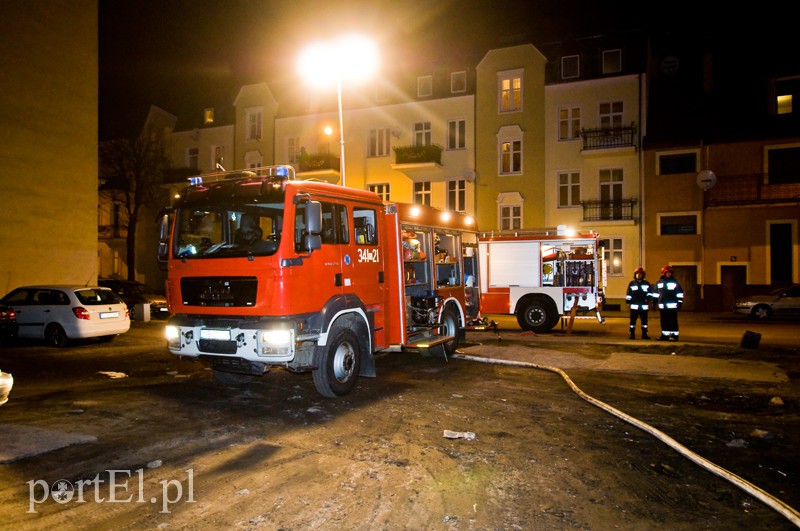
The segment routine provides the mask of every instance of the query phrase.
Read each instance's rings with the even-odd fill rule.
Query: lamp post
[[[377,66],[377,51],[373,42],[365,37],[356,35],[347,35],[331,42],[317,42],[307,47],[301,54],[298,61],[298,69],[303,78],[311,85],[315,87],[325,87],[335,80],[337,91],[338,117],[339,121],[340,167],[342,186],[346,185],[345,147],[342,97],[342,89],[343,79],[350,81],[360,81],[369,77]]]

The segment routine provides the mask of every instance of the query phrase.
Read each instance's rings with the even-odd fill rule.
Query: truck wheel
[[[256,380],[259,376],[252,375],[226,372],[214,369],[213,372],[215,379],[220,383],[227,385],[241,385],[250,383]]]
[[[48,345],[52,347],[60,348],[65,346],[67,342],[67,337],[65,331],[59,324],[51,323],[45,330],[45,339]]]
[[[312,373],[314,384],[319,393],[326,397],[334,398],[349,393],[355,385],[359,373],[361,353],[357,337],[352,330],[345,328],[335,328],[333,333],[329,335],[328,345],[317,347],[314,354],[314,369]]]
[[[521,304],[516,315],[519,326],[524,330],[538,332],[545,332],[551,330],[558,321],[558,313],[555,305],[550,299],[536,298],[531,298]]]
[[[455,352],[458,346],[458,318],[456,313],[450,305],[442,312],[441,325],[442,323],[441,331],[442,335],[450,336],[454,336],[453,340],[444,343],[445,352],[449,355]]]

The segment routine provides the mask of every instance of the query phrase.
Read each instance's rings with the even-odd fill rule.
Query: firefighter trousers
[[[642,336],[643,338],[648,336],[648,309],[636,309],[638,310],[630,309],[630,322],[629,327],[630,335],[633,336],[635,331],[637,320],[641,321]]]

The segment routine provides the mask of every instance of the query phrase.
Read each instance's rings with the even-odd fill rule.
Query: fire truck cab
[[[159,259],[167,264],[166,289],[171,315],[166,327],[168,350],[176,355],[199,359],[211,365],[217,379],[227,384],[248,381],[278,366],[297,373],[311,371],[316,388],[323,396],[341,396],[353,389],[358,376],[375,376],[374,353],[387,350],[438,350],[446,354],[455,350],[466,323],[478,315],[477,233],[469,217],[427,207],[383,202],[376,193],[321,182],[295,180],[292,166],[270,166],[246,172],[232,172],[194,177],[169,212],[162,217]]]

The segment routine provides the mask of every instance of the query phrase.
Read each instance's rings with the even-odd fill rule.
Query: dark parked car
[[[748,315],[751,319],[758,320],[766,320],[772,317],[790,317],[788,316],[800,317],[800,285],[795,285],[790,287],[776,290],[766,295],[760,295],[743,298],[736,301],[734,305],[733,311],[737,313],[742,313]]]
[[[12,339],[16,337],[18,329],[15,310],[10,306],[4,305],[0,305],[0,340]]]
[[[140,304],[149,304],[151,318],[160,319],[166,319],[169,315],[167,304],[167,300],[165,296],[157,293],[155,290],[140,282],[114,278],[100,278],[97,284],[111,289],[125,302],[128,307],[131,319],[135,320],[143,318],[136,314],[137,309],[136,306]]]

